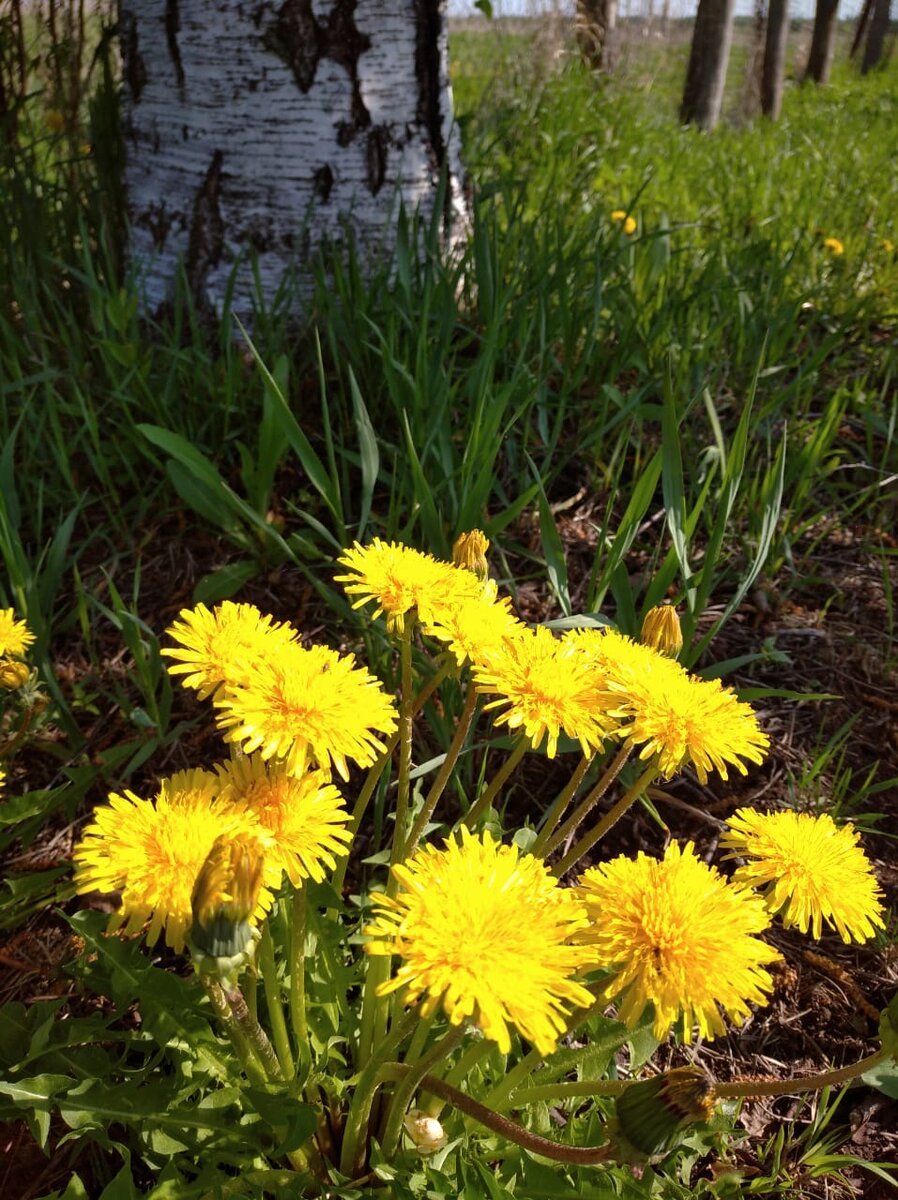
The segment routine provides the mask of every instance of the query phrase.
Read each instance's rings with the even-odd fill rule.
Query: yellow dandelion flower
[[[0,766],[0,794],[5,790],[6,780],[6,773],[4,769]]]
[[[502,643],[503,639],[518,636],[526,636],[528,629],[511,611],[511,600],[507,597],[497,598],[495,583],[489,581],[481,595],[455,603],[435,605],[428,621],[422,626],[426,634],[448,645],[460,666],[470,660],[481,659]]]
[[[661,690],[665,681],[688,678],[687,673],[681,665],[651,644],[637,641],[611,628],[575,628],[565,632],[561,640],[587,660],[602,679],[602,686],[621,694],[628,694],[637,687]]]
[[[570,1007],[590,1005],[592,994],[571,978],[584,958],[583,948],[570,944],[570,937],[585,925],[583,910],[569,889],[560,887],[541,860],[494,841],[488,832],[476,837],[462,827],[462,843],[448,840],[443,850],[428,844],[392,870],[403,887],[395,899],[379,893],[371,895],[377,911],[366,929],[368,954],[399,955],[403,960],[394,978],[379,988],[380,995],[405,988],[408,1003],[423,995],[422,1014],[429,1017],[441,1004],[453,1026],[471,1018],[504,1054],[510,1050],[510,1025],[544,1053],[550,1053],[565,1025],[564,1016]]]
[[[731,886],[719,872],[698,859],[691,842],[682,848],[671,842],[662,861],[639,853],[635,859],[622,856],[584,872],[577,890],[591,920],[588,930],[578,936],[593,952],[592,964],[613,971],[605,993],[623,997],[619,1016],[632,1029],[650,1002],[654,1008],[654,1034],[660,1040],[680,1018],[685,1041],[690,1041],[694,1024],[708,1040],[725,1031],[721,1010],[738,1024],[750,1014],[749,1003],[765,1004],[773,982],[765,966],[780,957],[774,949],[753,936],[768,927],[769,919],[761,898],[747,889]]]
[[[35,636],[28,628],[24,620],[16,621],[13,608],[0,609],[0,655],[11,656],[19,656],[24,655],[29,646],[35,642]]]
[[[500,697],[485,706],[486,710],[507,707],[497,718],[497,724],[506,724],[511,729],[521,728],[535,750],[547,740],[546,753],[550,758],[556,755],[558,738],[561,732],[580,742],[584,754],[590,754],[616,732],[618,723],[609,713],[609,698],[600,675],[586,656],[579,654],[571,644],[556,638],[543,626],[509,637],[477,656],[473,668],[477,691]]]
[[[844,245],[838,238],[832,237],[828,237],[823,240],[823,246],[833,257],[838,257],[844,255]]]
[[[143,799],[128,791],[110,795],[109,804],[98,807],[74,851],[76,891],[121,892],[121,906],[109,924],[114,929],[124,925],[127,933],[137,933],[148,921],[147,941],[153,945],[164,930],[166,943],[180,953],[192,923],[191,895],[197,878],[218,837],[245,835],[266,840],[256,818],[243,807],[221,802],[217,777],[210,772],[182,773],[183,786],[175,787],[164,781],[154,801]],[[261,889],[254,918],[258,920],[273,902],[269,886]],[[268,873],[269,884],[278,882]]]
[[[622,736],[628,744],[640,747],[639,755],[642,760],[656,759],[660,774],[668,778],[687,763],[692,765],[701,783],[705,784],[712,768],[727,780],[729,766],[733,766],[743,775],[748,772],[743,759],[760,764],[769,743],[769,737],[760,730],[753,710],[717,680],[702,680],[682,670],[673,671],[661,669],[641,677],[633,671],[619,681],[609,677],[608,688],[619,693],[620,703],[612,708],[613,715],[628,723],[622,728]]]
[[[611,212],[610,217],[612,221],[620,223],[624,233],[629,236],[636,232],[637,227],[637,223],[634,217],[623,210],[618,209]]]
[[[26,663],[15,659],[5,659],[0,659],[0,688],[11,691],[21,688],[28,680],[30,676],[30,669]]]
[[[254,605],[225,601],[211,611],[203,604],[180,611],[179,618],[166,631],[181,647],[163,648],[161,654],[179,661],[168,668],[171,674],[182,674],[184,685],[197,690],[200,699],[219,696],[227,687],[246,682],[254,667],[260,660],[277,658],[287,646],[296,642],[298,635],[288,623],[275,623],[270,615],[263,615]]]
[[[881,244],[882,250],[887,254],[893,254],[895,250],[895,244],[890,238],[883,238]]]
[[[267,851],[267,862],[285,872],[294,886],[299,886],[304,879],[323,880],[326,871],[336,868],[335,857],[347,854],[351,836],[346,827],[349,818],[340,791],[320,772],[311,772],[301,777],[290,776],[280,763],[264,763],[260,756],[252,755],[220,764],[217,768],[221,785],[221,798],[245,805],[273,840]]]
[[[838,827],[828,814],[816,815],[786,811],[764,814],[749,808],[741,808],[727,821],[731,829],[722,836],[721,843],[732,851],[731,857],[746,857],[749,861],[736,869],[733,879],[760,890],[771,913],[779,913],[786,927],[796,926],[805,934],[811,927],[814,938],[821,938],[823,920],[836,929],[844,942],[862,942],[873,936],[876,927],[883,927],[882,893],[871,866],[859,844],[859,833],[849,825]]]
[[[363,767],[370,766],[385,746],[376,733],[392,734],[397,724],[396,707],[378,680],[365,669],[356,665],[353,654],[343,656],[324,646],[303,647],[293,642],[284,645],[276,659],[267,658],[260,662],[244,684],[231,686],[214,701],[219,709],[217,720],[227,742],[241,744],[246,754],[258,751],[263,759],[282,758],[289,773],[300,777],[313,764],[329,773],[332,764],[344,779],[348,778],[347,757]]]
[[[407,618],[418,618],[425,622],[431,619],[435,605],[476,597],[482,585],[472,573],[409,547],[375,538],[368,547],[357,543],[339,557],[338,562],[353,573],[334,577],[345,585],[346,594],[360,597],[352,603],[355,609],[373,601],[376,605],[373,617],[386,613],[388,629],[392,632],[403,632]]]

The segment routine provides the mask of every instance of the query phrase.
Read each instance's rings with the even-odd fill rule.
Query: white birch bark
[[[340,243],[350,234],[363,254],[390,252],[399,204],[432,218],[441,170],[446,164],[449,183],[442,215],[448,235],[463,222],[464,205],[447,67],[447,34],[441,0],[121,0],[125,151],[132,254],[147,311],[156,311],[170,296],[181,263],[199,306],[219,308],[236,266],[233,309],[247,313],[255,286],[250,258],[255,255],[262,294],[271,299],[291,266],[300,273],[321,240]]]

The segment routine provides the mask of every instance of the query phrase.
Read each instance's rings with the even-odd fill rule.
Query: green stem
[[[544,857],[544,847],[562,814],[575,794],[594,759],[595,754],[583,756],[568,782],[553,802],[545,817],[538,835],[531,848],[531,853],[537,857]]]
[[[547,857],[570,837],[605,794],[613,781],[617,778],[630,755],[630,748],[623,745],[598,781],[574,812],[553,837],[549,838],[542,851],[543,856]]]
[[[341,1152],[340,1172],[351,1179],[359,1174],[362,1162],[366,1156],[362,1141],[367,1128],[375,1095],[382,1081],[381,1074],[384,1065],[396,1051],[420,1019],[419,1011],[413,1007],[396,1022],[376,1051],[371,1055],[359,1076],[347,1116]]]
[[[443,1081],[431,1075],[425,1075],[418,1082],[421,1090],[429,1092],[452,1105],[511,1142],[552,1160],[577,1165],[595,1165],[613,1157],[614,1149],[610,1142],[600,1146],[573,1146],[560,1144],[526,1130],[515,1122],[499,1114]],[[401,1080],[412,1068],[400,1063],[390,1063],[381,1070],[385,1079]]]
[[[222,989],[235,1020],[243,1035],[249,1043],[254,1053],[261,1063],[269,1081],[283,1081],[283,1074],[276,1055],[266,1034],[257,1021],[255,1021],[250,1013],[240,989],[236,985]]]
[[[465,827],[472,828],[489,808],[495,796],[516,768],[530,744],[525,737],[521,736],[506,761],[478,798],[461,822]]]
[[[581,838],[561,861],[553,867],[552,874],[560,878],[587,853],[616,823],[620,818],[643,793],[658,773],[656,765],[652,764],[601,820],[594,826],[592,830]]]
[[[589,1081],[557,1082],[518,1089],[513,1095],[513,1107],[520,1108],[539,1101],[554,1102],[570,1098],[600,1096],[615,1096],[620,1094],[630,1086],[633,1080],[593,1080]]]
[[[252,1083],[259,1085],[268,1083],[268,1077],[252,1046],[235,1019],[219,981],[211,975],[200,975],[199,979],[211,1003],[214,1013],[226,1032],[245,1073]]]
[[[403,1079],[398,1082],[391,1100],[386,1120],[382,1142],[382,1152],[386,1161],[390,1162],[397,1151],[402,1130],[402,1124],[410,1101],[420,1081],[432,1067],[448,1056],[461,1040],[464,1034],[464,1025],[450,1027],[445,1035],[428,1053],[412,1064],[404,1064],[409,1068]]]
[[[453,739],[435,780],[414,823],[405,847],[405,857],[414,850],[432,815],[455,766],[471,725],[478,696],[475,688],[470,685]]]
[[[273,943],[268,922],[263,926],[259,949],[259,963],[264,986],[268,1013],[278,1060],[284,1077],[288,1080],[294,1079],[295,1068],[281,997],[281,990],[278,978]],[[250,1008],[251,1015],[255,1018],[255,1012]]]
[[[715,1098],[726,1099],[786,1095],[807,1091],[814,1091],[847,1082],[863,1074],[889,1057],[883,1047],[860,1061],[845,1067],[833,1069],[810,1076],[782,1079],[737,1080],[727,1083],[714,1083],[713,1088]]]
[[[291,921],[290,964],[290,993],[289,1000],[290,1016],[297,1053],[299,1072],[301,1077],[307,1072],[311,1061],[307,1027],[305,999],[305,946],[307,922],[306,891],[304,883],[294,888]]]
[[[406,828],[409,812],[413,716],[411,623],[405,626],[400,642],[401,697],[399,716],[399,761],[395,823],[390,858],[391,866],[403,859],[406,848]],[[399,883],[391,877],[388,886],[388,895],[395,895]]]

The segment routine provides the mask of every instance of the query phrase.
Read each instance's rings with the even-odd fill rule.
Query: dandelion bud
[[[882,1048],[885,1052],[894,1062],[898,1064],[898,993],[896,993],[886,1008],[881,1012],[879,1031]]]
[[[643,621],[640,638],[642,643],[671,658],[676,658],[682,649],[683,641],[679,618],[675,608],[667,603],[650,608]]]
[[[263,880],[262,845],[254,837],[221,835],[217,838],[198,875],[191,896],[193,920],[189,937],[191,950],[199,973],[218,975],[225,978],[234,976],[250,955],[258,936],[250,920],[256,908]]]
[[[429,1155],[445,1147],[448,1139],[439,1120],[430,1116],[422,1110],[416,1108],[410,1110],[406,1115],[403,1122],[406,1131],[414,1143],[416,1148],[421,1155]]]
[[[703,1070],[690,1067],[681,1067],[631,1085],[618,1097],[616,1108],[618,1128],[628,1144],[649,1158],[665,1153],[675,1144],[678,1134],[687,1126],[709,1119],[713,1111],[713,1081]]]
[[[489,540],[482,531],[476,529],[460,534],[453,544],[452,553],[452,560],[455,566],[467,569],[474,573],[482,580],[487,579],[488,569],[486,555],[490,545]]]
[[[0,688],[10,691],[18,690],[28,680],[30,672],[28,665],[22,662],[10,659],[0,660]]]

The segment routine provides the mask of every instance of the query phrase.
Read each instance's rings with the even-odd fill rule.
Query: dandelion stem
[[[412,744],[412,720],[413,716],[411,624],[407,623],[400,640],[401,697],[399,716],[399,761],[395,823],[390,859],[391,866],[403,858],[406,846],[406,827],[409,809]],[[387,893],[393,895],[398,884],[391,878]]]
[[[621,798],[600,820],[591,831],[582,837],[562,860],[552,868],[552,873],[557,877],[561,877],[574,865],[615,825],[620,818],[644,792],[657,775],[657,768],[654,764],[647,768],[639,778],[624,794]]]
[[[418,1009],[412,1008],[396,1021],[375,1052],[371,1054],[360,1074],[348,1112],[341,1151],[340,1170],[346,1176],[353,1177],[359,1174],[366,1152],[361,1143],[367,1128],[375,1095],[382,1081],[381,1074],[385,1062],[389,1060],[420,1019]]]
[[[414,850],[432,815],[455,766],[471,725],[478,695],[475,688],[471,685],[466,696],[464,707],[459,719],[455,734],[439,771],[410,832],[405,848],[405,857]]]
[[[306,892],[304,883],[294,888],[291,921],[290,964],[290,1016],[297,1053],[299,1072],[301,1078],[306,1074],[311,1062],[306,1018],[305,995],[305,943],[307,923]]]
[[[600,1146],[579,1146],[563,1145],[533,1133],[434,1076],[425,1075],[417,1082],[420,1090],[432,1093],[508,1140],[533,1152],[556,1161],[580,1165],[592,1165],[606,1161],[614,1157],[614,1148],[610,1142]],[[389,1063],[381,1070],[385,1079],[400,1079],[415,1069],[399,1063]]]
[[[727,1099],[767,1096],[790,1095],[797,1092],[814,1091],[849,1081],[859,1076],[885,1060],[888,1056],[883,1047],[854,1064],[803,1077],[781,1079],[773,1078],[748,1080],[735,1080],[728,1083],[714,1083],[713,1090],[716,1098]]]
[[[225,996],[224,990],[217,979],[210,975],[200,974],[199,979],[208,997],[217,1018],[226,1031],[239,1061],[248,1078],[256,1085],[267,1083],[268,1078],[261,1062],[257,1057],[252,1046],[238,1024]]]
[[[402,1129],[402,1122],[411,1099],[420,1081],[432,1067],[448,1056],[460,1041],[464,1034],[464,1025],[452,1026],[440,1041],[425,1055],[413,1064],[404,1063],[409,1069],[397,1085],[390,1103],[384,1128],[382,1147],[384,1157],[388,1162],[393,1158],[398,1147]]]
[[[241,1032],[252,1048],[254,1053],[261,1063],[269,1081],[282,1081],[283,1075],[277,1057],[265,1032],[250,1013],[240,989],[235,986],[223,988],[223,992],[235,1020]]]
[[[267,920],[262,928],[261,939],[259,945],[259,964],[264,985],[268,1014],[278,1060],[285,1078],[289,1080],[295,1076],[295,1066],[291,1050],[281,997],[281,989],[278,979],[272,937]],[[251,1008],[251,1014],[255,1020],[256,1014]]]
[[[629,748],[622,747],[594,786],[575,811],[556,833],[552,836],[552,826],[547,825],[541,832],[533,848],[533,852],[546,857],[565,841],[579,826],[588,814],[601,799],[611,784],[617,777],[629,756]]]
[[[528,746],[527,738],[520,737],[508,758],[475,802],[461,823],[471,829],[489,808],[495,796],[519,764]]]

